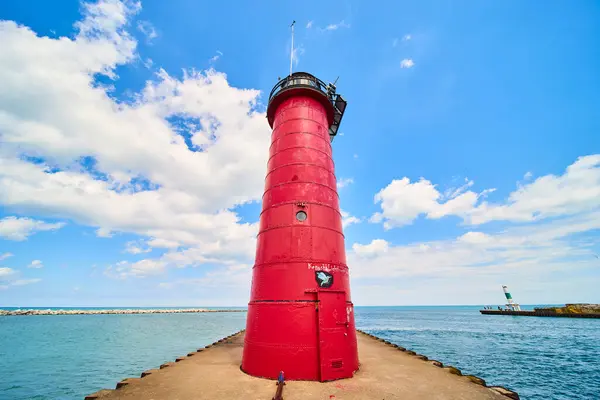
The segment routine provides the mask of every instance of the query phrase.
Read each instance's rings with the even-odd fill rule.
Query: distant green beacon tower
[[[506,305],[510,310],[515,311],[521,311],[519,303],[515,303],[511,295],[508,290],[507,286],[503,285],[502,287],[506,298],[507,299],[507,303]]]

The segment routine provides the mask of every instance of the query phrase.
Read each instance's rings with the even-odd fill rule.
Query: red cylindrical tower
[[[350,377],[358,368],[358,359],[353,307],[350,296],[349,275],[346,263],[344,241],[331,145],[347,104],[331,84],[327,85],[312,75],[305,73],[294,73],[278,83],[271,93],[267,113],[269,123],[273,130],[270,149],[252,282],[251,298],[249,303],[242,369],[250,375],[276,379],[280,371],[284,371],[286,379],[325,381]]]

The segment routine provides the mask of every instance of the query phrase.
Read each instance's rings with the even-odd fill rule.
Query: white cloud
[[[600,211],[582,216],[574,216],[559,220],[551,220],[529,226],[507,228],[503,232],[488,233],[472,231],[453,239],[397,245],[393,245],[382,239],[374,240],[367,244],[354,244],[348,255],[348,265],[352,265],[353,296],[358,304],[447,304],[502,303],[500,284],[515,286],[517,292],[524,294],[535,290],[535,294],[540,296],[536,302],[542,302],[549,298],[548,291],[562,287],[576,293],[582,283],[576,276],[588,276],[586,285],[598,285],[597,264],[585,234],[600,229]],[[563,280],[566,274],[571,277],[568,281]],[[576,299],[565,299],[565,301],[579,301]],[[368,285],[378,285],[376,289]],[[530,301],[535,302],[531,294]]]
[[[2,237],[9,240],[20,241],[26,240],[29,236],[41,231],[48,231],[60,229],[66,224],[62,223],[48,223],[41,221],[28,218],[21,218],[10,216],[0,220],[0,237]],[[0,159],[0,167],[3,165]],[[0,171],[0,176],[2,176],[2,171]],[[0,192],[0,198],[3,196]],[[2,187],[2,183],[0,183],[0,187]]]
[[[32,284],[37,283],[41,281],[41,279],[37,278],[33,279],[21,279],[14,281],[9,285],[14,286],[20,286]]]
[[[350,25],[344,22],[346,21],[343,20],[338,23],[330,24],[325,27],[326,28],[321,29],[327,31],[332,31],[337,30],[341,28],[350,28]]]
[[[211,69],[207,71],[187,70],[180,79],[161,69],[130,102],[115,102],[105,86],[95,84],[95,75],[100,73],[116,80],[115,68],[139,60],[135,39],[125,30],[131,15],[139,11],[140,5],[112,0],[83,5],[84,19],[76,25],[78,32],[75,37],[55,39],[37,36],[32,30],[9,21],[0,21],[0,40],[3,44],[0,63],[0,205],[26,210],[34,215],[64,218],[96,228],[98,237],[109,237],[118,232],[128,232],[151,238],[147,245],[171,249],[174,258],[179,257],[194,265],[209,260],[227,261],[253,256],[257,224],[241,223],[232,207],[261,199],[269,144],[270,132],[264,113],[256,111],[259,90],[235,88],[229,85],[226,75]],[[22,240],[35,231],[60,228],[63,224],[48,224],[30,219],[4,219],[2,223],[2,236]],[[150,260],[121,266],[117,274],[142,275],[163,270],[167,262]],[[191,145],[178,133],[182,130],[191,136]],[[7,228],[15,223],[33,228]],[[84,164],[80,158],[92,155]],[[29,156],[42,162],[29,162]]]
[[[2,254],[0,254],[0,261],[2,261],[13,256],[13,254],[9,252]]]
[[[139,254],[151,252],[153,250],[150,248],[142,248],[143,244],[135,241],[131,241],[126,243],[126,245],[125,252],[136,255]]]
[[[209,62],[214,63],[220,59],[223,54],[221,51],[217,50],[215,55],[214,56],[210,58]]]
[[[298,65],[299,61],[299,57],[303,55],[305,52],[304,46],[300,45],[296,47],[295,47],[293,51],[292,60],[293,58],[294,65]]]
[[[393,245],[375,241],[365,245],[355,244],[347,262],[354,267],[352,278],[359,282],[354,291],[357,302],[368,304],[424,304],[490,302],[498,298],[500,285],[509,284],[516,287],[518,292],[531,294],[528,301],[537,303],[551,301],[550,292],[593,293],[593,287],[598,284],[596,257],[593,257],[595,244],[590,235],[600,229],[600,156],[579,157],[562,175],[545,175],[518,187],[505,201],[489,204],[485,198],[491,189],[476,193],[469,189],[474,185],[467,177],[461,187],[447,189],[443,194],[425,178],[411,184],[407,177],[393,182],[376,195],[382,211],[371,216],[371,222],[382,222],[387,229],[409,223],[422,214],[429,218],[440,218],[446,215],[457,215],[465,224],[477,225],[494,220],[529,223],[506,227],[498,232],[469,231],[454,239],[398,245]],[[564,301],[595,301],[589,298],[570,299]]]
[[[131,277],[143,277],[162,274],[165,270],[166,266],[165,262],[159,260],[145,259],[136,262],[122,261],[107,267],[104,272],[104,275],[110,278],[117,279],[125,279]]]
[[[308,29],[312,28],[313,24],[313,22],[311,19],[306,25],[306,29]]]
[[[552,217],[572,215],[584,212],[591,212],[600,209],[600,158],[600,154],[578,157],[574,163],[567,167],[565,172],[561,176],[549,175],[542,176],[527,184],[521,186],[509,195],[507,200],[502,203],[493,203],[483,202],[468,212],[465,218],[467,223],[478,225],[495,220],[522,222],[534,221]]]
[[[353,178],[341,178],[341,179],[337,181],[337,188],[340,189],[345,187],[349,185],[354,183]]]
[[[241,264],[233,264],[223,268],[208,272],[201,278],[193,278],[181,279],[170,282],[160,282],[159,287],[166,289],[171,289],[180,286],[186,286],[188,291],[189,286],[200,287],[219,287],[220,289],[227,288],[238,288],[246,291],[250,288],[252,266],[248,264],[239,263]]]
[[[21,286],[39,282],[42,279],[18,279],[19,275],[20,275],[18,271],[12,270],[14,269],[4,267],[0,267],[0,290],[7,289],[12,286]]]
[[[354,254],[364,257],[368,257],[378,255],[385,253],[389,250],[389,244],[386,240],[380,239],[376,239],[365,245],[355,243],[352,247]]]
[[[403,59],[400,64],[401,68],[412,68],[415,64],[413,60],[411,59]]]
[[[399,39],[398,38],[394,38],[392,42],[392,47],[396,47],[398,45],[399,41]]]
[[[147,241],[147,243],[150,247],[157,248],[161,248],[174,249],[179,247],[180,245],[178,242],[169,240],[161,239],[154,239]]]
[[[525,180],[529,180],[533,177],[533,173],[531,172],[527,172],[526,174],[525,172],[524,179]]]
[[[376,213],[371,217],[370,221],[375,223],[384,221],[384,228],[389,229],[400,226],[410,224],[421,214],[426,214],[430,218],[440,218],[446,215],[456,214],[471,209],[477,199],[477,194],[470,191],[463,192],[459,191],[450,194],[450,199],[444,203],[438,203],[442,196],[431,182],[422,178],[418,182],[411,183],[409,178],[405,177],[399,180],[394,180],[385,188],[375,195],[375,203],[380,203],[382,212]]]
[[[351,215],[347,212],[343,210],[340,211],[340,212],[342,216],[342,224],[343,228],[345,228],[353,224],[357,224],[363,221],[359,218]]]
[[[43,264],[41,260],[33,260],[28,266],[28,268],[31,268],[38,269],[43,267]]]
[[[474,185],[474,181],[467,178],[464,178],[464,184],[458,187],[451,187],[447,189],[444,193],[442,197],[444,199],[452,199],[465,192],[466,190]],[[493,191],[495,189],[489,189]]]
[[[158,288],[170,291],[168,297],[176,296],[178,292],[188,293],[193,296],[205,298],[207,293],[214,292],[215,288],[218,288],[219,299],[210,300],[208,303],[216,303],[222,306],[226,306],[246,304],[250,294],[250,285],[252,273],[252,265],[245,263],[239,263],[230,265],[214,270],[207,272],[202,278],[188,278],[162,282],[158,284]]]
[[[15,272],[13,269],[5,267],[0,267],[0,280],[2,280],[6,278],[15,274]]]
[[[152,24],[148,21],[138,21],[137,25],[137,29],[145,35],[148,40],[149,41],[150,41],[158,36],[156,30]]]
[[[492,240],[491,236],[482,232],[477,232],[471,231],[464,234],[457,239],[459,242],[475,244],[490,243]]]
[[[406,34],[402,37],[402,41],[408,41],[412,39],[412,35],[410,34]]]
[[[487,189],[478,194],[468,189],[474,184],[467,179],[465,184],[457,189],[451,189],[442,195],[430,181],[423,179],[413,183],[407,178],[393,181],[375,196],[375,202],[380,204],[382,210],[371,217],[371,222],[383,222],[386,229],[409,224],[422,214],[431,219],[436,219],[451,215],[459,216],[468,225],[478,225],[492,221],[532,222],[552,217],[561,217],[600,210],[600,155],[591,155],[579,158],[567,168],[564,174],[559,176],[551,175],[542,176],[527,184],[518,186],[517,190],[511,193],[506,201],[499,203],[490,203],[485,200],[486,196],[496,189]]]
[[[255,251],[255,239],[244,238],[244,240],[239,242],[222,243],[216,242],[210,244],[210,246],[185,248],[177,251],[170,251],[154,259],[146,259],[133,263],[126,261],[122,261],[114,265],[107,267],[104,274],[112,278],[125,279],[131,277],[140,277],[161,274],[168,268],[198,267],[203,265],[232,266],[230,265],[240,264],[252,259]]]
[[[96,230],[96,235],[99,237],[106,238],[110,238],[114,236],[113,232],[109,229],[105,228],[100,228]]]

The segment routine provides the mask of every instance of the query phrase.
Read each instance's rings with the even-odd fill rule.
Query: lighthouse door
[[[346,308],[346,297],[344,291],[318,291],[319,342],[320,366],[320,381],[329,381],[345,377],[345,362],[348,339],[347,331],[349,324],[349,319]]]

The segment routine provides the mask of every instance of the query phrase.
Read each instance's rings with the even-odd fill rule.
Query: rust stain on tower
[[[284,371],[286,379],[326,381],[351,377],[358,368],[358,357],[353,305],[351,301],[349,279],[331,143],[336,134],[346,107],[346,101],[337,93],[334,85],[325,83],[308,73],[296,72],[278,82],[270,94],[267,116],[272,132],[252,283],[242,364],[242,369],[250,375],[276,379],[280,371]]]

